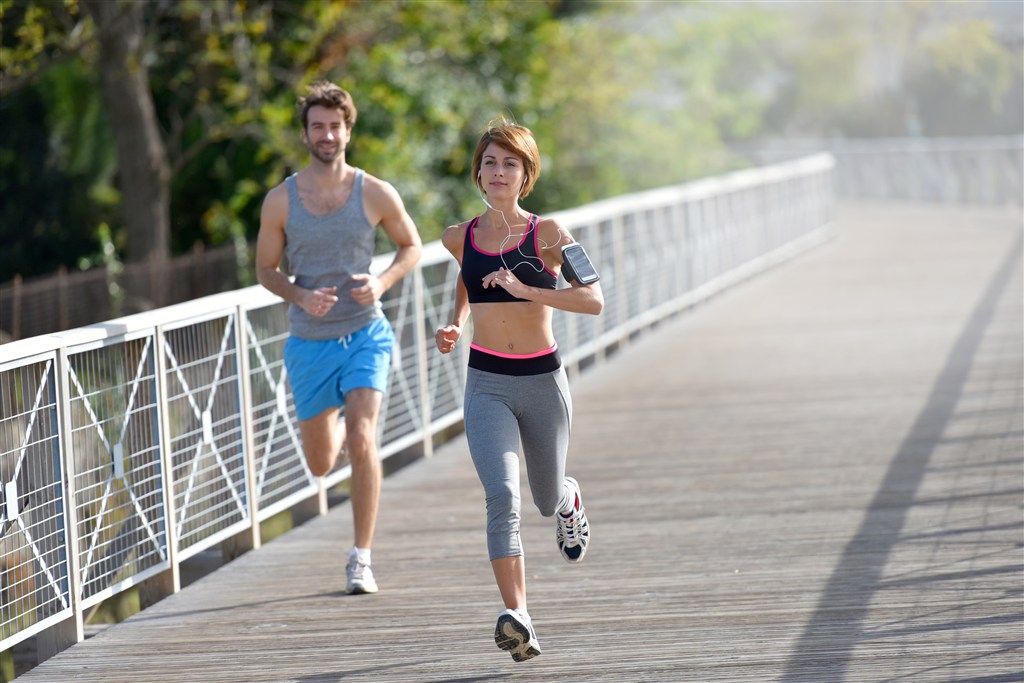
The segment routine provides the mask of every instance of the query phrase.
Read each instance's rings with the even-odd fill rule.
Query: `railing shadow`
[[[994,318],[999,300],[1010,284],[1020,263],[1022,241],[1020,236],[991,280],[949,355],[925,405],[893,458],[857,532],[845,548],[819,600],[816,608],[788,660],[785,671],[779,680],[785,683],[817,683],[846,680],[854,649],[865,640],[878,638],[878,633],[866,633],[864,627],[873,599],[888,586],[883,573],[895,548],[904,540],[901,533],[911,509],[922,503],[917,497],[933,454],[944,441],[944,433],[954,417],[984,335]],[[965,629],[983,625],[967,620],[947,623],[944,628]],[[1015,615],[1010,621],[1019,622],[1021,617]],[[920,580],[943,580],[940,576]]]

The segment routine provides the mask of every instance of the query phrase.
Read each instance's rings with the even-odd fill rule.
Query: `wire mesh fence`
[[[1011,136],[947,138],[807,139],[772,140],[736,146],[733,151],[739,156],[757,164],[775,163],[812,153],[829,152],[836,160],[835,188],[839,196],[846,199],[903,200],[931,203],[1007,206],[1019,207],[1024,199],[1024,155],[1024,136]]]

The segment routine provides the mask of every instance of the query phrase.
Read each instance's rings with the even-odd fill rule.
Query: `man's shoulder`
[[[289,201],[288,187],[284,181],[269,190],[265,196],[263,204],[264,210],[272,210],[276,212],[282,211],[287,212]]]
[[[288,193],[287,178],[270,189],[267,193],[267,197],[284,195],[286,198]]]
[[[404,204],[400,195],[396,188],[389,182],[363,171],[363,202],[374,214],[385,215],[404,209]]]
[[[283,196],[287,199],[289,192],[289,185],[292,185],[296,188],[298,188],[298,181],[300,174],[298,172],[287,176],[276,185],[269,190],[267,194],[268,198],[272,196],[278,197]]]
[[[357,171],[362,171],[363,177],[363,184],[364,192],[385,193],[397,192],[391,183],[372,174],[362,169],[357,169]]]

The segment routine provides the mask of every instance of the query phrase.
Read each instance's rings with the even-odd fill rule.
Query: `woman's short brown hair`
[[[471,172],[473,180],[479,189],[484,191],[480,179],[480,171],[484,152],[491,142],[520,157],[523,162],[526,180],[519,196],[523,198],[529,195],[539,176],[541,168],[541,157],[531,130],[501,117],[491,122],[481,136],[473,156]]]
[[[309,88],[308,95],[299,100],[302,129],[306,130],[308,123],[308,112],[314,106],[321,106],[329,109],[341,111],[347,127],[350,131],[356,122],[357,111],[353,101],[348,92],[330,81],[321,80],[313,83]]]

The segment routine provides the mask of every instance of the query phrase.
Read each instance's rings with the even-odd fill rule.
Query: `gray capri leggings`
[[[521,500],[520,496],[519,447],[521,440],[532,497],[542,516],[551,517],[565,503],[564,477],[571,422],[572,407],[567,378],[563,368],[541,374],[521,376],[498,374],[469,367],[467,373],[464,407],[465,428],[472,458],[485,493],[487,517],[487,542],[490,560],[523,555],[520,537]]]

